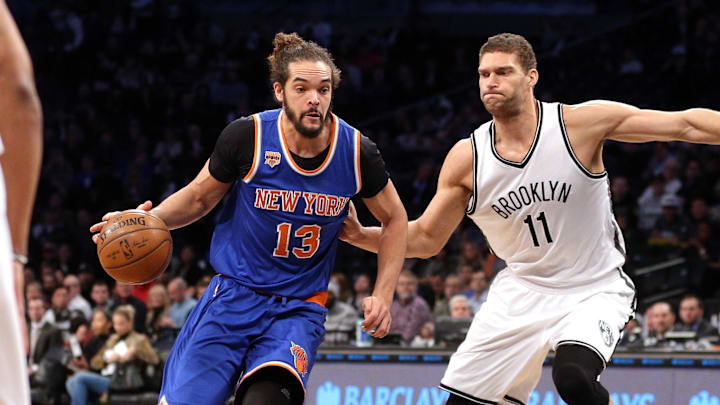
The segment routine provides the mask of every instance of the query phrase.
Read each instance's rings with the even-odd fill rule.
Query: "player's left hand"
[[[372,336],[376,338],[383,338],[389,333],[391,322],[391,317],[389,304],[377,296],[370,296],[363,299],[362,305],[365,318],[361,325],[364,331],[368,332]]]

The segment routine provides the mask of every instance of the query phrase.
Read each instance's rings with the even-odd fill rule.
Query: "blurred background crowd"
[[[476,52],[489,35],[508,30],[525,35],[536,49],[540,74],[536,95],[540,100],[573,103],[601,97],[652,109],[677,110],[698,106],[720,109],[715,93],[720,83],[716,70],[720,57],[720,3],[708,0],[638,1],[534,1],[523,8],[504,1],[469,1],[307,2],[310,14],[291,1],[249,2],[170,0],[133,0],[97,2],[88,0],[8,1],[31,52],[45,116],[45,157],[31,233],[30,262],[26,272],[26,297],[31,348],[31,379],[46,402],[71,399],[80,404],[112,385],[112,364],[131,361],[144,369],[160,368],[175,336],[214,273],[206,258],[216,210],[195,224],[173,232],[175,251],[169,269],[153,284],[136,287],[114,283],[100,268],[88,228],[107,211],[131,208],[148,199],[158,203],[193,179],[208,157],[221,130],[234,119],[274,107],[265,61],[276,31],[296,32],[329,48],[343,73],[343,82],[335,94],[333,110],[377,143],[411,219],[420,215],[434,193],[442,160],[451,146],[489,118],[478,98]],[[621,346],[633,350],[712,350],[717,344],[720,295],[720,150],[716,147],[675,143],[627,144],[608,142],[604,150],[615,214],[625,236],[628,254],[625,270],[638,286],[638,318],[628,325]],[[453,348],[462,338],[471,318],[486,301],[488,285],[505,264],[491,254],[481,232],[466,220],[436,258],[407,261],[397,287],[391,337],[375,344]],[[372,291],[376,257],[341,243],[329,292],[326,345],[354,345],[360,301]],[[358,200],[362,222],[373,222]],[[151,373],[147,386],[157,388],[158,375]]]

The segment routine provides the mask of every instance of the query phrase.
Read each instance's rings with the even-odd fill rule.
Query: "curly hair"
[[[274,49],[272,53],[267,58],[270,69],[270,78],[271,84],[278,82],[284,86],[289,77],[289,64],[296,61],[320,61],[328,65],[331,69],[332,74],[331,79],[333,88],[337,88],[341,80],[340,76],[341,72],[335,64],[332,56],[328,50],[311,41],[307,41],[302,38],[296,33],[286,34],[281,32],[276,34],[273,41]]]

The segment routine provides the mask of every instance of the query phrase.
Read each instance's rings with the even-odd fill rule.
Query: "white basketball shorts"
[[[6,216],[4,212],[0,212],[0,339],[2,350],[2,354],[0,362],[0,405],[30,405],[29,387],[24,350],[22,346],[22,340],[14,287],[14,275],[12,267],[12,254]]]
[[[450,392],[479,404],[502,404],[523,405],[527,402],[532,391],[540,379],[543,363],[550,349],[566,344],[575,344],[584,346],[598,354],[604,364],[608,362],[620,337],[621,331],[634,314],[634,285],[618,268],[617,276],[601,289],[567,293],[563,290],[553,291],[540,290],[531,286],[506,270],[499,273],[490,288],[488,298],[474,318],[465,340],[451,358],[440,387]]]

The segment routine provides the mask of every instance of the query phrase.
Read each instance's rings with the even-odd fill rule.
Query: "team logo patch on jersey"
[[[267,151],[265,153],[265,164],[269,165],[272,169],[273,168],[280,163],[281,156],[279,152]]]
[[[300,346],[291,341],[291,345],[290,350],[294,358],[294,365],[299,374],[300,374],[304,377],[308,374],[308,362],[307,355],[304,349]]]
[[[612,344],[614,339],[612,330],[608,324],[605,321],[601,320],[599,322],[599,326],[602,338],[604,342],[608,347],[612,346]]]

